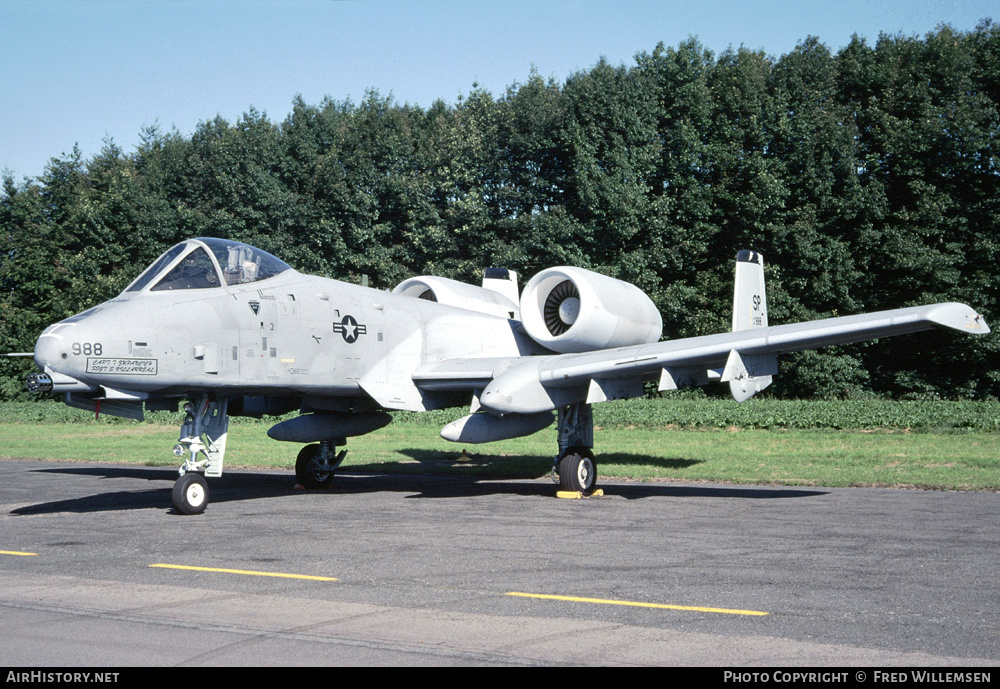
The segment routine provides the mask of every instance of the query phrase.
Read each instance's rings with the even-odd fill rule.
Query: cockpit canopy
[[[164,253],[132,283],[126,288],[125,292],[138,292],[152,284],[150,291],[211,288],[222,286],[231,286],[255,282],[269,278],[291,269],[289,265],[264,251],[240,242],[213,238],[196,238],[177,244]]]

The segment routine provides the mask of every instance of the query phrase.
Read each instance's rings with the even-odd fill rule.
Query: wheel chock
[[[561,490],[556,492],[556,497],[563,499],[580,499],[583,497],[583,493],[579,491],[563,491]]]
[[[556,498],[569,499],[580,499],[594,497],[604,497],[603,489],[599,488],[590,493],[583,493],[579,491],[556,491]]]

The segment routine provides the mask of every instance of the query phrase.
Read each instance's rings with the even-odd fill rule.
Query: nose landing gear
[[[178,456],[186,456],[179,470],[180,475],[172,491],[173,506],[182,514],[199,514],[204,511],[209,501],[209,492],[206,477],[221,477],[228,429],[228,397],[214,402],[204,395],[195,403],[190,401],[184,404],[185,419],[181,427],[180,437],[173,453]],[[198,472],[204,471],[204,478]]]

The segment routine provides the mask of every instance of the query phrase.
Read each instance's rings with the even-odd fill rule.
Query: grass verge
[[[949,430],[917,432],[904,430],[764,429],[725,428],[603,427],[595,431],[600,476],[608,479],[646,481],[706,481],[811,486],[874,486],[993,491],[1000,490],[1000,433]],[[350,439],[345,467],[353,471],[461,474],[486,479],[545,477],[550,471],[556,442],[552,429],[524,438],[476,446],[447,443],[438,436],[438,426],[398,419],[394,424],[368,435]],[[0,423],[0,453],[1,457],[124,463],[154,466],[177,466],[179,461],[170,453],[179,433],[176,426],[132,422],[125,424],[75,423]],[[232,424],[227,447],[227,467],[292,469],[300,445],[274,442],[265,435],[267,424]]]

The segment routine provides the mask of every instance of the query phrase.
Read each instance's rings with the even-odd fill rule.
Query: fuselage
[[[83,391],[111,390],[140,398],[179,396],[205,392],[215,396],[256,395],[308,397],[372,397],[385,408],[425,408],[410,376],[423,362],[466,357],[517,357],[527,346],[511,320],[315,276],[306,276],[289,268],[272,277],[247,283],[157,290],[152,279],[141,289],[130,288],[115,298],[47,328],[36,343],[35,360],[41,369],[77,381]]]

